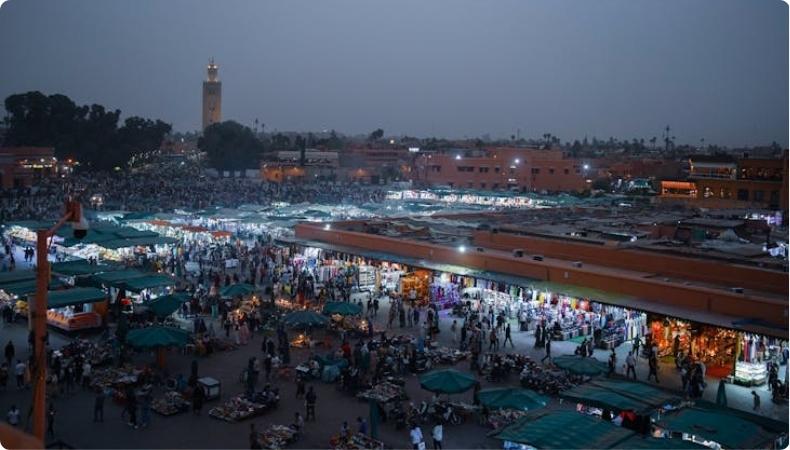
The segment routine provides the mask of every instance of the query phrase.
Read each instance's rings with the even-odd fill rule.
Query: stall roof
[[[605,379],[604,378],[592,380],[590,384],[610,391],[622,396],[628,397],[646,403],[652,407],[657,408],[667,404],[676,404],[682,400],[677,394],[657,387],[657,386],[645,383],[625,380]]]
[[[135,292],[139,292],[145,289],[168,286],[175,286],[176,282],[172,277],[162,274],[152,274],[141,277],[137,277],[121,283],[119,287]]]
[[[607,409],[612,409],[618,411],[632,410],[638,412],[647,412],[655,407],[646,402],[620,394],[604,388],[590,384],[582,384],[559,393],[561,398],[590,406]]]
[[[709,440],[717,442],[726,448],[759,448],[765,444],[774,440],[776,436],[756,423],[741,418],[723,411],[708,410],[697,408],[684,408],[674,413],[663,416],[656,424],[660,427],[671,431],[688,433]]]
[[[174,244],[178,242],[178,240],[173,238],[158,236],[152,237],[143,237],[124,239],[115,239],[99,243],[98,245],[107,249],[115,249],[139,246]]]
[[[705,449],[708,448],[688,440],[684,440],[680,438],[676,438],[668,439],[662,438],[644,437],[636,434],[610,448],[618,449],[639,450],[671,450],[676,449],[680,450],[685,449]]]
[[[114,283],[125,282],[135,278],[145,277],[147,273],[134,269],[124,269],[116,271],[101,273],[95,275],[91,277],[91,280],[100,284],[106,284],[111,285]]]
[[[103,264],[101,265],[88,263],[86,260],[73,260],[75,261],[70,261],[55,263],[51,264],[51,269],[52,273],[68,276],[92,275],[99,273],[120,270],[120,266],[113,264]]]
[[[64,290],[49,291],[48,296],[48,308],[56,308],[85,303],[92,303],[102,301],[106,299],[106,295],[104,291],[96,288],[85,287],[83,288],[76,288]]]
[[[29,280],[35,280],[36,276],[36,272],[32,270],[18,270],[20,271],[15,271],[0,273],[0,285],[19,282]]]
[[[29,296],[36,293],[37,283],[34,278],[33,280],[25,280],[13,283],[3,284],[0,288],[2,290],[9,294],[16,295],[20,297]],[[59,280],[50,280],[49,287],[50,288],[64,287],[66,285]]]
[[[634,432],[586,415],[569,411],[556,411],[541,416],[533,421],[530,417],[525,417],[508,426],[493,436],[498,439],[524,444],[541,449],[608,449],[633,436]]]

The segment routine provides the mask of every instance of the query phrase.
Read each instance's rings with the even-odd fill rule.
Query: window
[[[493,183],[492,185],[492,189],[497,189],[499,188],[499,184],[497,183]]]
[[[479,173],[487,173],[489,172],[489,168],[487,167],[479,167]]]
[[[448,184],[450,188],[454,188],[454,184],[453,182],[449,182]]]
[[[765,193],[763,190],[757,190],[755,191],[754,192],[754,196],[753,200],[756,202],[762,202],[764,201]]]
[[[532,168],[531,171],[532,174],[535,175],[539,174],[540,173],[540,169],[538,168]]]
[[[777,190],[772,190],[770,194],[770,204],[773,206],[778,206],[779,204],[779,191]]]
[[[564,174],[567,175],[569,174],[569,169],[565,168],[567,169],[564,169]]]
[[[731,198],[731,192],[729,188],[721,188],[720,191],[720,198],[724,199],[728,199]]]
[[[749,193],[748,190],[744,189],[739,189],[737,192],[737,199],[740,201],[748,201],[749,197]]]
[[[714,196],[714,194],[711,188],[710,187],[706,187],[704,188],[703,197],[705,198],[709,198]]]
[[[500,173],[501,168],[499,167],[495,167],[495,173]]]
[[[555,172],[554,168],[549,168],[549,174],[553,175]]]
[[[486,183],[484,182],[482,183],[480,183],[480,187],[481,189],[485,189],[486,187]]]

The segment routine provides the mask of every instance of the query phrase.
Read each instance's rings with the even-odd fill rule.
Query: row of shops
[[[659,358],[671,359],[689,356],[705,364],[709,375],[723,378],[730,377],[733,382],[748,385],[762,385],[768,380],[768,361],[786,365],[787,342],[778,338],[704,324],[665,315],[610,304],[594,296],[582,296],[550,291],[543,283],[492,277],[484,278],[472,274],[462,275],[437,267],[431,269],[294,244],[291,249],[297,261],[319,275],[317,282],[322,283],[333,277],[348,274],[350,282],[358,284],[360,290],[385,290],[396,293],[402,298],[419,306],[433,305],[449,314],[458,313],[464,308],[484,315],[492,311],[520,321],[522,330],[532,330],[539,324],[544,324],[556,340],[574,340],[592,339],[599,348],[610,349],[638,339],[644,344],[657,347]]]

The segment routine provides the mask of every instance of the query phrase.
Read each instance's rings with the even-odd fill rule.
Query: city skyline
[[[787,6],[780,2],[744,2],[628,4],[616,1],[557,5],[548,2],[504,3],[493,9],[470,3],[371,5],[348,0],[320,6],[301,2],[255,4],[229,9],[207,2],[136,2],[134,6],[85,1],[65,5],[54,2],[10,0],[0,12],[1,97],[31,90],[69,95],[79,103],[98,103],[125,113],[160,118],[172,124],[177,132],[200,129],[200,92],[207,59],[213,56],[223,71],[223,118],[251,126],[257,118],[267,129],[303,131],[333,129],[346,134],[361,134],[382,127],[388,135],[506,138],[513,134],[537,138],[547,131],[567,142],[588,137],[659,138],[668,123],[679,143],[695,145],[701,142],[730,146],[768,145],[773,141],[787,147]]]

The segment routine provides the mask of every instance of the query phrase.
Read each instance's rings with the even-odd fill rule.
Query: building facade
[[[50,147],[0,147],[0,186],[4,188],[27,187],[31,186],[39,179],[56,176],[58,172],[58,162],[54,155],[54,149]]]
[[[458,150],[435,154],[421,155],[416,160],[413,180],[429,186],[444,185],[454,188],[467,189],[537,191],[559,192],[564,191],[584,191],[591,182],[584,166],[580,161],[570,158],[560,150],[543,150],[527,148],[492,148],[481,150]]]
[[[691,201],[707,207],[746,207],[784,211],[788,210],[787,152],[783,158],[767,159],[736,158],[725,155],[697,155],[689,158],[687,179],[682,181],[673,180],[661,181],[661,196],[663,200],[674,201]]]
[[[204,130],[210,125],[221,122],[221,83],[218,77],[218,67],[211,58],[207,67],[207,80],[203,82],[202,99],[202,129]]]

